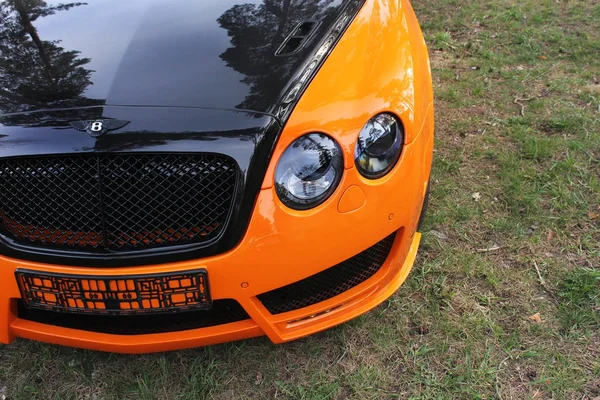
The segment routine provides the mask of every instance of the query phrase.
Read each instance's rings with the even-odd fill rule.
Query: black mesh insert
[[[132,335],[158,333],[174,332],[209,327],[246,320],[250,318],[238,302],[230,299],[213,300],[213,307],[209,310],[203,310],[164,314],[115,316],[107,315],[96,315],[64,313],[26,308],[22,301],[18,300],[18,318],[44,324],[93,332],[124,335]]]
[[[124,252],[164,246],[207,242],[219,235],[225,228],[234,199],[237,176],[237,166],[234,160],[224,155],[202,154],[141,154],[45,156],[41,157],[0,159],[0,234],[20,244],[47,248],[93,252]]]
[[[375,274],[382,266],[389,254],[396,234],[394,233],[363,252],[331,268],[305,279],[278,289],[256,296],[271,314],[278,314],[303,308],[332,298],[364,282]]]

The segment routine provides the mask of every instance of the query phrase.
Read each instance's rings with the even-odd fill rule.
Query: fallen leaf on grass
[[[591,220],[594,220],[600,217],[600,214],[590,211],[589,213],[588,211],[588,215]]]
[[[533,322],[538,323],[538,324],[542,322],[542,319],[540,313],[537,313],[529,317],[529,320]]]
[[[474,192],[476,193],[473,193],[472,197],[475,201],[479,201],[481,198],[481,194],[478,192]]]
[[[490,247],[481,249],[477,249],[477,252],[488,252],[500,250],[501,248],[499,245],[495,244],[491,246]]]
[[[441,240],[445,240],[449,237],[443,233],[435,230],[432,230],[428,232],[428,233],[436,237]]]
[[[547,241],[549,242],[553,239],[554,235],[554,232],[550,229],[549,229],[547,237]]]

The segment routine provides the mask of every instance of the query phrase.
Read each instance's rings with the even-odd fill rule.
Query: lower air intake
[[[258,298],[271,314],[278,314],[303,308],[316,304],[334,297],[364,282],[373,276],[382,267],[388,256],[392,247],[396,234],[394,233],[363,252],[331,268],[305,279],[278,289],[259,295]]]
[[[163,314],[118,316],[65,313],[26,308],[22,302],[18,301],[18,318],[44,324],[86,331],[123,335],[133,335],[174,332],[216,326],[251,319],[237,301],[229,299],[213,300],[213,307],[209,310],[204,310]]]

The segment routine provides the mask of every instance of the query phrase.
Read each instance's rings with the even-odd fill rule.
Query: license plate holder
[[[210,296],[207,271],[203,269],[191,271],[149,274],[111,276],[58,274],[18,268],[15,274],[24,304],[29,308],[72,313],[120,315],[168,313],[207,309],[212,308],[212,301]]]

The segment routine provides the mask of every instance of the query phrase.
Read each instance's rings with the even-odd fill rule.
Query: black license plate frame
[[[15,275],[23,303],[28,308],[59,312],[91,314],[125,315],[170,313],[210,309],[212,306],[207,271],[203,269],[152,274],[120,275],[103,276],[101,275],[63,274],[19,268],[15,271]]]

